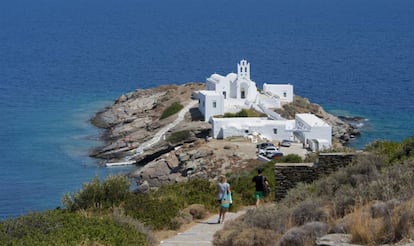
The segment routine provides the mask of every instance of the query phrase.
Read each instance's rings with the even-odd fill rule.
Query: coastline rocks
[[[191,102],[191,95],[193,91],[202,89],[204,85],[200,83],[190,83],[180,86],[175,85],[161,86],[156,88],[136,91],[122,95],[110,106],[97,113],[91,120],[92,124],[104,130],[102,137],[105,142],[105,146],[97,148],[90,153],[90,157],[100,158],[109,161],[117,161],[125,157],[134,154],[140,145],[153,138],[154,134],[164,127],[171,123],[177,118],[176,114],[166,118],[160,119],[164,110],[175,102],[185,106]],[[164,140],[175,132],[184,130],[189,131],[192,137],[186,141],[194,141],[199,134],[204,134],[212,128],[209,124],[200,121],[201,118],[195,113],[196,109],[191,108],[185,117],[183,121],[168,131],[160,141],[148,151],[134,159],[138,161],[153,159],[179,145],[183,143],[171,143]]]
[[[347,144],[350,140],[356,136],[360,135],[358,128],[349,123],[344,121],[337,117],[326,112],[320,105],[310,102],[307,98],[303,98],[299,96],[295,95],[293,103],[286,104],[280,109],[274,110],[278,113],[283,117],[287,119],[294,119],[296,113],[311,113],[322,119],[330,125],[332,126],[332,137],[333,143],[338,147]]]
[[[248,142],[231,144],[226,144],[219,140],[213,140],[206,142],[203,140],[198,140],[193,143],[187,144],[168,152],[149,162],[140,169],[130,174],[130,176],[137,179],[139,184],[146,180],[151,188],[158,187],[164,184],[170,184],[194,178],[213,179],[222,174],[238,169],[242,169],[248,166],[256,166],[259,162],[251,158],[255,158],[255,147]],[[250,146],[251,152],[249,155],[237,144]],[[138,185],[138,191],[145,190]],[[245,152],[243,156],[242,152]]]
[[[255,164],[256,155],[254,150],[241,150],[241,145],[226,141],[204,140],[211,130],[211,125],[205,122],[192,96],[195,91],[204,89],[205,83],[190,83],[183,85],[169,85],[143,90],[138,90],[122,95],[110,106],[97,113],[91,120],[92,124],[103,129],[102,137],[106,144],[91,151],[90,156],[103,159],[109,162],[121,161],[127,158],[135,161],[137,165],[145,165],[140,171],[132,174],[142,182],[146,181],[145,186],[140,189],[144,191],[167,183],[179,182],[194,177],[213,179],[219,175],[239,168],[242,169],[249,165]],[[331,125],[333,129],[333,138],[339,146],[347,142],[354,136],[359,134],[357,130],[349,124],[332,115],[325,112],[319,105],[311,103],[306,99],[296,96],[294,102],[283,106],[278,112],[285,118],[290,119],[294,118],[295,113],[313,113]],[[177,113],[162,119],[162,115],[168,107],[178,102],[185,108],[184,114]]]

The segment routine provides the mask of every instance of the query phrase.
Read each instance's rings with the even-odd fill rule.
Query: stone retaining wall
[[[275,200],[279,201],[284,198],[288,190],[296,186],[300,182],[306,183],[310,183],[319,178],[325,175],[327,175],[337,170],[338,168],[346,166],[352,162],[356,155],[355,153],[320,153],[318,159],[317,163],[275,163]]]

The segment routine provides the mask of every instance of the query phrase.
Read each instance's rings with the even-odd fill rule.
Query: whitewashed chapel
[[[225,76],[217,74],[212,74],[206,81],[206,90],[199,91],[196,95],[199,101],[199,110],[203,115],[205,121],[212,123],[212,137],[220,139],[235,136],[245,136],[243,137],[256,136],[271,140],[279,140],[288,139],[294,141],[298,141],[309,145],[312,149],[317,150],[330,148],[332,143],[332,130],[331,126],[312,114],[297,114],[294,120],[288,120],[283,118],[272,110],[276,108],[280,108],[283,104],[292,102],[294,94],[292,85],[288,84],[270,84],[264,83],[263,90],[258,91],[255,82],[250,79],[250,64],[245,60],[241,60],[237,67],[237,73],[230,73]],[[234,113],[238,112],[242,109],[250,109],[250,108],[263,113],[267,117],[251,117],[227,118],[219,117],[227,113]]]

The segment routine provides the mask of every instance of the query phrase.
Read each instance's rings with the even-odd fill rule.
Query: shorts
[[[263,198],[264,194],[263,196],[263,191],[255,191],[254,196],[256,200],[260,200],[258,199]]]

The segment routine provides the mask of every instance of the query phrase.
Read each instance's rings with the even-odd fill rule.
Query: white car
[[[289,140],[283,140],[280,145],[281,146],[286,147],[290,147],[291,145],[291,141]]]
[[[278,148],[277,148],[273,146],[268,146],[270,147],[267,147],[263,149],[259,149],[259,153],[257,154],[267,156],[272,154],[275,153],[279,152]]]

